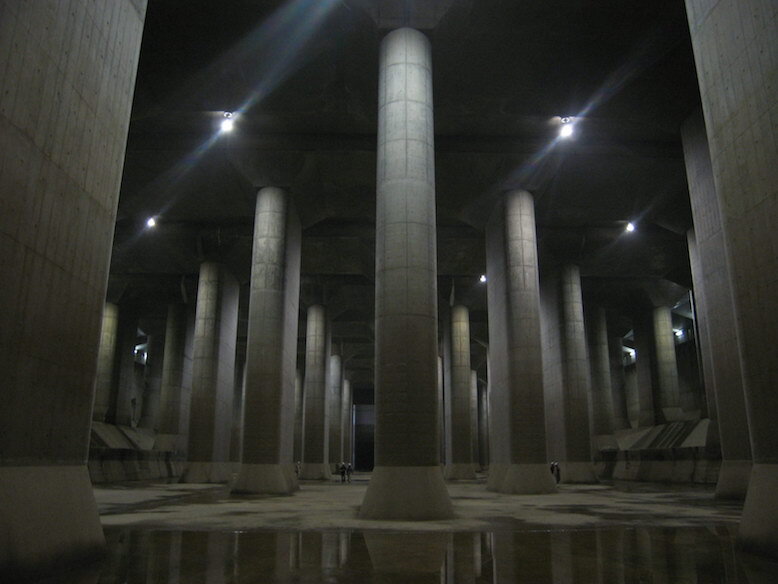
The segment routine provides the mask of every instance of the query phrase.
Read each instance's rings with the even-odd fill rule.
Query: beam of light
[[[562,138],[567,138],[572,136],[574,128],[572,123],[567,123],[562,125],[560,129],[559,136]]]
[[[636,228],[635,227],[634,223],[630,222],[628,222],[625,228],[625,231],[628,232],[634,232]]]

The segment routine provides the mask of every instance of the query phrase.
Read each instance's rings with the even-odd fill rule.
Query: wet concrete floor
[[[64,575],[47,582],[134,583],[351,583],[567,583],[778,583],[778,563],[739,552],[735,543],[741,505],[714,501],[711,488],[663,486],[631,483],[581,486],[561,485],[559,494],[531,496],[488,493],[482,480],[448,485],[458,517],[450,521],[396,522],[362,520],[355,517],[369,478],[358,474],[352,484],[304,483],[300,491],[291,497],[231,496],[225,486],[161,484],[119,485],[94,489],[110,550],[104,562],[81,574]]]

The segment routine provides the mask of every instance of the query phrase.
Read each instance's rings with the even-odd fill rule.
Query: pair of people
[[[340,473],[341,478],[341,482],[351,482],[351,477],[353,470],[352,464],[349,462],[348,464],[341,462],[338,468]]]

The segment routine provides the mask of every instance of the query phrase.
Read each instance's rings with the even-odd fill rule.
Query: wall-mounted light
[[[635,226],[632,222],[628,222],[625,228],[625,231],[630,233],[635,231],[636,227]]]
[[[482,283],[486,283],[487,279],[486,275],[484,274],[482,274],[479,279],[480,282]]]
[[[220,130],[223,132],[231,132],[234,127],[234,116],[232,112],[225,111],[223,114],[223,119],[220,126]]]
[[[573,135],[574,129],[574,121],[572,117],[561,117],[561,125],[559,134],[560,138],[568,138]]]
[[[146,221],[146,225],[148,228],[152,228],[156,227],[157,223],[156,218],[154,217],[149,217]]]

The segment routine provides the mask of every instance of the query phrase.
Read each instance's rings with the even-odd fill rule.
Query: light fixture
[[[561,125],[559,134],[560,138],[569,138],[573,133],[574,129],[573,118],[569,117],[561,117]]]
[[[231,132],[234,127],[234,121],[232,112],[225,111],[223,114],[224,118],[221,123],[220,128],[222,132]]]
[[[479,279],[479,280],[481,283],[485,283],[487,280],[487,278],[485,274],[482,274]]]
[[[628,222],[625,228],[625,231],[630,233],[635,231],[636,227],[635,226],[632,222]]]
[[[157,224],[156,218],[154,217],[149,217],[146,221],[146,226],[149,228],[154,228]]]
[[[674,333],[676,337],[681,338],[683,337],[684,333],[683,329],[674,329]]]

